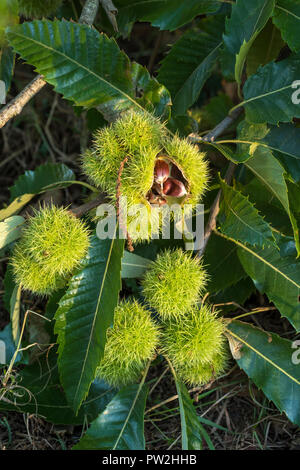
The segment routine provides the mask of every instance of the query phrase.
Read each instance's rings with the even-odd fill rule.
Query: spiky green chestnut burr
[[[105,347],[104,355],[97,370],[97,376],[103,379],[110,384],[117,387],[121,387],[129,383],[135,382],[139,377],[146,364],[146,362],[154,356],[159,337],[159,329],[152,319],[149,312],[135,300],[128,300],[120,303],[115,310],[114,317],[114,327],[107,330],[107,341]]]
[[[201,260],[180,249],[174,250],[167,250],[158,255],[156,259],[150,266],[146,272],[142,281],[143,294],[148,304],[157,311],[160,316],[165,320],[178,318],[186,314],[199,298],[205,287],[207,278],[206,272],[202,265]]]
[[[122,162],[126,159],[120,179],[120,194],[127,200],[128,224],[134,223],[135,218],[130,212],[134,205],[140,205],[144,210],[141,215],[141,230],[137,233],[133,230],[128,230],[134,241],[150,239],[151,234],[151,218],[157,219],[157,215],[152,210],[147,196],[153,184],[155,162],[157,156],[161,149],[161,139],[166,133],[164,126],[155,117],[145,113],[129,111],[110,126],[99,130],[94,135],[93,147],[87,150],[83,156],[82,161],[83,170],[94,184],[106,192],[114,203],[116,202],[116,187],[118,179],[118,175]]]
[[[212,377],[220,374],[226,366],[227,355],[225,346],[226,344],[226,339],[224,335],[225,325],[224,321],[207,305],[203,305],[200,309],[195,307],[181,319],[175,320],[166,323],[162,340],[163,345],[162,349],[172,363],[175,370],[179,377],[184,381],[192,385],[200,385],[209,381]]]
[[[59,287],[64,281],[80,263],[87,251],[89,243],[89,235],[88,230],[84,223],[72,215],[67,209],[50,206],[41,209],[35,212],[33,216],[29,219],[28,224],[24,229],[20,240],[15,246],[11,261],[16,282],[21,284],[24,289],[43,295],[47,295]]]
[[[123,116],[110,126],[98,130],[94,135],[93,147],[87,151],[83,157],[82,163],[83,169],[95,185],[100,187],[106,191],[113,200],[116,200],[116,185],[119,168],[123,160],[128,156],[128,160],[124,166],[121,178],[121,189],[122,195],[127,197],[129,205],[141,203],[145,202],[145,198],[153,183],[153,176],[156,157],[161,149],[160,139],[165,133],[164,127],[156,118],[146,114],[130,111]]]
[[[56,12],[56,11],[61,5],[63,0],[18,0],[19,8],[19,13],[27,18],[38,18],[47,17]]]
[[[82,161],[83,170],[96,186],[101,187],[109,196],[113,202],[118,203],[118,192],[127,199],[128,227],[128,232],[133,241],[149,240],[152,234],[158,235],[164,223],[157,224],[152,222],[158,219],[161,206],[176,204],[180,207],[188,201],[192,210],[200,199],[207,185],[208,177],[208,166],[204,158],[204,154],[198,151],[197,147],[178,137],[169,138],[166,128],[157,118],[145,112],[129,111],[121,116],[117,121],[110,126],[99,130],[95,133],[93,146],[85,152]],[[141,230],[137,232],[133,229],[135,216],[129,213],[137,205],[144,206],[145,210],[140,219]],[[173,214],[174,219],[183,218],[181,209],[176,215]]]
[[[211,380],[216,378],[223,373],[226,368],[227,364],[227,355],[225,349],[219,354],[214,355],[209,363],[205,363],[187,364],[175,367],[175,370],[179,378],[184,382],[188,384],[192,387],[197,387],[206,384]]]

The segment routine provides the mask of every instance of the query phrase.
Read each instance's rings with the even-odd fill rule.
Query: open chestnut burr
[[[166,204],[169,197],[180,199],[187,194],[186,181],[181,171],[175,163],[170,160],[167,156],[157,158],[154,170],[154,179],[152,187],[147,196],[150,204],[155,204],[162,205]]]

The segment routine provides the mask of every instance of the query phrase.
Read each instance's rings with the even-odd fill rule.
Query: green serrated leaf
[[[252,0],[251,3],[244,0],[238,0],[233,4],[231,16],[226,22],[225,34],[223,36],[225,47],[222,58],[222,64],[225,75],[234,76],[240,86],[243,68],[247,54],[253,42],[259,33],[263,28],[271,15],[275,4],[275,0]]]
[[[287,186],[284,176],[284,169],[268,148],[260,146],[258,146],[252,158],[246,161],[245,164],[253,173],[281,203],[285,210],[289,216],[293,230],[298,256],[300,253],[300,243],[297,222],[291,210],[289,202]]]
[[[59,307],[55,316],[56,321],[55,332],[58,336],[59,350],[59,370],[62,383],[69,403],[77,412],[89,389],[91,383],[95,376],[96,369],[103,355],[106,341],[106,331],[113,323],[114,310],[118,301],[118,297],[121,286],[121,259],[123,255],[124,240],[116,239],[99,240],[94,234],[91,238],[90,249],[83,263],[83,267],[73,276],[69,283],[69,287],[65,295],[59,300]]]
[[[300,286],[300,262],[295,258],[294,253],[286,252],[286,244],[288,247],[295,246],[289,239],[286,243],[284,238],[276,240],[281,249],[279,250],[274,247],[267,247],[263,249],[258,249],[242,243],[230,237],[230,241],[234,242],[238,247],[238,256],[243,267],[246,272],[252,279],[256,287],[261,293],[265,293],[278,309],[282,315],[288,319],[298,332],[300,329],[300,304],[299,300]]]
[[[115,5],[118,9],[118,13],[117,20],[119,29],[123,34],[127,32],[128,24],[137,21],[145,21],[149,22],[154,26],[162,30],[168,30],[172,31],[191,21],[194,17],[202,14],[213,13],[219,9],[220,5],[219,1],[211,0],[189,0],[189,2],[182,2],[182,0],[115,0]]]
[[[273,333],[265,332],[260,329],[249,324],[238,321],[233,321],[228,325],[228,329],[231,335],[243,345],[241,349],[241,358],[237,360],[238,364],[264,393],[269,400],[273,401],[280,412],[285,412],[288,418],[297,425],[300,425],[300,369],[298,363],[293,362],[293,353],[295,352],[292,341],[284,339]]]
[[[200,26],[203,25],[202,31],[196,30],[191,30],[186,33],[175,43],[166,57],[163,61],[158,73],[158,80],[166,86],[171,93],[173,103],[172,114],[177,115],[183,115],[189,107],[193,105],[198,98],[202,88],[205,82],[211,73],[219,55],[219,51],[222,43],[221,36],[224,24],[224,20],[223,16],[217,16],[200,23]]]
[[[145,450],[144,427],[144,413],[148,388],[146,385],[131,385],[120,390],[118,394],[114,397],[103,412],[94,420],[84,436],[73,448],[75,450]]]
[[[240,241],[261,247],[274,244],[274,237],[270,226],[259,213],[255,206],[250,202],[248,198],[244,196],[238,191],[229,186],[221,180],[221,184],[223,197],[223,204],[222,206],[226,217],[224,221],[221,222],[220,230],[226,235]],[[222,214],[220,214],[221,218],[222,220]]]
[[[282,37],[287,43],[292,51],[299,51],[300,47],[299,27],[300,27],[300,0],[277,0],[276,5],[274,12],[273,19],[274,24],[280,29]]]
[[[272,149],[267,143],[269,130],[266,124],[250,124],[245,121],[239,124],[238,130],[239,142],[243,141],[248,143],[238,144],[243,154],[248,147],[251,158],[244,163],[253,173],[267,188],[270,193],[279,200],[289,217],[293,229],[298,255],[300,254],[300,249],[299,232],[296,218],[290,206],[284,168],[272,153]],[[286,145],[283,140],[280,144],[277,137],[277,146],[284,148]],[[252,139],[254,140],[251,144]]]
[[[278,122],[289,122],[294,118],[300,117],[300,109],[297,96],[299,90],[295,89],[295,84],[299,78],[300,74],[300,58],[299,54],[293,54],[289,57],[279,62],[271,62],[264,66],[259,68],[257,72],[248,78],[243,88],[244,101],[237,106],[244,106],[246,114],[247,121],[251,123],[263,123],[278,124]]]
[[[67,99],[71,100],[78,106],[83,106],[88,108],[97,107],[108,121],[112,121],[122,112],[130,108],[146,109],[167,119],[169,114],[170,97],[168,91],[154,79],[152,79],[145,68],[136,63],[131,63],[125,53],[121,51],[113,38],[111,39],[86,25],[65,21],[54,21],[42,20],[40,21],[26,22],[16,27],[7,29],[7,36],[10,43],[23,59],[35,66],[36,70],[60,93]]]
[[[11,201],[24,194],[37,194],[49,187],[49,190],[52,185],[56,188],[59,187],[67,187],[69,183],[63,184],[66,182],[75,180],[75,176],[73,171],[63,164],[59,164],[47,163],[38,167],[33,171],[31,170],[27,171],[17,179],[14,185],[10,187]]]

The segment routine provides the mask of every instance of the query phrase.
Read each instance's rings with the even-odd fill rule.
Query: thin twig
[[[16,116],[20,114],[25,106],[46,84],[46,82],[41,75],[38,75],[11,101],[1,110],[0,115],[0,129],[11,119]],[[95,19],[98,9],[99,4],[99,0],[87,0],[83,8],[79,21],[81,23],[92,25]]]
[[[212,142],[227,130],[228,127],[240,116],[243,111],[242,107],[234,109],[228,116],[227,116],[213,129],[207,134],[203,137],[193,133],[188,136],[190,141],[193,143]]]

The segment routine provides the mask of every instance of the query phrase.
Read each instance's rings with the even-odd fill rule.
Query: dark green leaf
[[[300,39],[299,35],[300,21],[300,0],[277,0],[276,5],[274,12],[273,21],[276,26],[280,29],[282,37],[287,43],[292,51],[299,51],[300,47]]]
[[[149,266],[151,260],[142,257],[133,253],[127,252],[129,251],[124,251],[124,255],[122,259],[122,265],[121,278],[140,278],[144,273]]]
[[[220,5],[220,1],[210,0],[189,0],[189,2],[182,2],[182,0],[117,0],[114,2],[118,10],[117,18],[118,26],[121,32],[126,32],[128,24],[138,20],[149,22],[154,26],[162,30],[175,30],[192,20],[196,16],[208,13],[213,13],[219,9]]]
[[[146,385],[132,385],[122,389],[112,400],[107,406],[105,410],[92,422],[90,427],[79,443],[72,449],[79,450],[145,450],[144,429],[144,413],[148,389]]]
[[[258,290],[262,293],[266,293],[268,297],[275,305],[283,316],[287,318],[298,332],[300,329],[300,305],[299,301],[300,285],[300,263],[295,257],[295,253],[285,253],[286,244],[289,246],[294,246],[290,239],[286,242],[279,239],[281,251],[274,247],[269,247],[262,249],[257,249],[246,245],[232,239],[238,246],[238,255],[243,267],[247,273],[252,279]]]
[[[22,195],[29,194],[34,195],[40,193],[49,187],[64,187],[68,186],[68,182],[75,180],[75,176],[73,171],[63,164],[59,164],[47,163],[36,168],[34,171],[28,170],[16,180],[15,184],[10,189],[11,197],[11,201]]]
[[[209,281],[207,286],[207,290],[210,294],[225,289],[230,286],[237,283],[240,280],[247,276],[243,269],[237,255],[237,248],[235,244],[223,238],[212,235],[207,245],[204,256],[204,261],[209,277]]]
[[[232,7],[232,13],[230,19],[226,19],[226,31],[223,37],[225,48],[222,62],[225,75],[235,75],[236,81],[240,84],[243,68],[247,54],[253,42],[268,20],[272,13],[275,1],[273,0],[252,0],[251,3],[244,0],[238,0]]]
[[[240,241],[261,247],[267,245],[274,244],[274,239],[271,228],[247,197],[243,196],[242,194],[226,184],[221,179],[221,184],[223,196],[223,207],[226,217],[224,221],[221,224],[220,230],[228,236]]]
[[[237,360],[238,364],[264,393],[269,400],[273,401],[276,406],[281,412],[285,412],[288,418],[296,424],[300,425],[300,372],[299,363],[293,362],[293,354],[295,351],[291,341],[284,339],[273,333],[265,332],[249,324],[238,321],[234,321],[228,325],[228,329],[235,339],[239,341],[243,344],[241,351],[241,358]]]
[[[264,65],[273,60],[277,58],[280,51],[284,45],[284,43],[281,37],[280,32],[273,24],[271,20],[269,20],[263,30],[259,34],[253,43],[247,56],[247,77],[255,73],[260,65]]]
[[[96,236],[92,236],[89,251],[79,272],[72,277],[67,292],[59,302],[59,307],[55,316],[56,320],[55,331],[58,335],[59,351],[59,358],[58,362],[61,381],[68,400],[76,412],[87,395],[90,385],[95,376],[96,369],[103,355],[106,341],[106,329],[113,324],[114,310],[117,304],[119,291],[121,287],[121,259],[123,254],[124,240],[116,239],[99,240]]]
[[[294,125],[289,123],[283,123],[278,126],[270,126],[270,129],[264,140],[272,150],[277,159],[281,162],[285,169],[296,183],[300,181],[300,129]]]
[[[257,73],[248,78],[243,88],[244,100],[241,104],[245,107],[247,121],[254,123],[262,123],[267,122],[273,124],[280,122],[289,122],[294,117],[300,117],[300,108],[295,99],[298,92],[295,88],[294,82],[298,81],[300,74],[300,56],[295,54],[279,62],[272,62],[258,69]]]
[[[209,296],[210,300],[213,304],[228,304],[227,306],[225,305],[222,306],[222,312],[226,312],[227,310],[231,312],[235,309],[239,308],[238,305],[243,305],[248,299],[256,290],[256,289],[250,277],[246,277],[245,279],[242,279],[235,284],[217,292]]]
[[[272,154],[269,149],[261,146],[258,147],[251,159],[247,160],[245,164],[255,175],[256,177],[260,179],[267,188],[280,202],[289,216],[294,233],[294,237],[298,254],[300,254],[300,249],[299,232],[296,219],[290,208],[287,186],[284,176],[284,169],[282,166]]]
[[[8,29],[7,36],[14,49],[29,63],[35,66],[36,70],[60,93],[67,99],[71,100],[78,106],[83,106],[88,108],[97,107],[108,121],[114,120],[121,112],[133,107],[141,109],[146,108],[160,116],[168,117],[170,100],[168,91],[154,79],[152,79],[145,68],[136,63],[131,63],[125,53],[120,50],[114,39],[110,39],[96,30],[85,25],[66,21],[42,21],[26,22],[16,27]]]
[[[45,420],[55,424],[69,424],[76,425],[92,421],[106,406],[117,392],[102,381],[96,381],[92,383],[87,399],[83,404],[77,416],[67,402],[66,398],[59,381],[58,370],[56,362],[57,356],[52,348],[50,353],[46,353],[35,363],[26,367],[22,370],[18,371],[16,388],[4,396],[11,402],[3,401],[0,402],[0,409],[15,411],[22,413],[36,414],[44,418]]]
[[[208,146],[209,145],[213,147],[229,160],[237,164],[246,162],[251,156],[251,154],[247,151],[241,152],[237,152],[227,145],[222,144],[218,143],[208,142]]]
[[[273,156],[271,148],[263,140],[268,134],[268,129],[266,124],[252,125],[244,121],[239,125],[238,134],[241,139],[249,142],[254,141],[250,146],[247,144],[242,144],[239,146],[243,149],[248,147],[249,155],[253,156],[244,163],[254,174],[280,202],[289,216],[293,231],[298,254],[300,253],[300,249],[299,232],[296,218],[291,210],[289,200],[287,186],[284,175],[285,174],[284,169],[280,162]]]
[[[5,84],[6,94],[7,94],[10,88],[13,72],[15,60],[15,54],[10,46],[3,46],[0,50],[0,80],[2,80]],[[1,105],[1,101],[0,99],[0,103]]]
[[[216,96],[212,97],[208,103],[200,108],[193,108],[191,111],[191,115],[198,123],[200,132],[201,131],[212,129],[227,116],[229,112],[233,105],[232,101],[228,96],[223,93],[220,93]]]
[[[193,105],[198,98],[202,88],[205,82],[211,73],[218,57],[220,48],[222,43],[221,36],[223,30],[224,20],[223,16],[217,16],[209,19],[201,23],[203,31],[191,30],[184,34],[174,45],[167,56],[162,62],[158,75],[158,80],[166,86],[171,93],[173,103],[172,112],[175,115],[184,114],[189,107]]]

